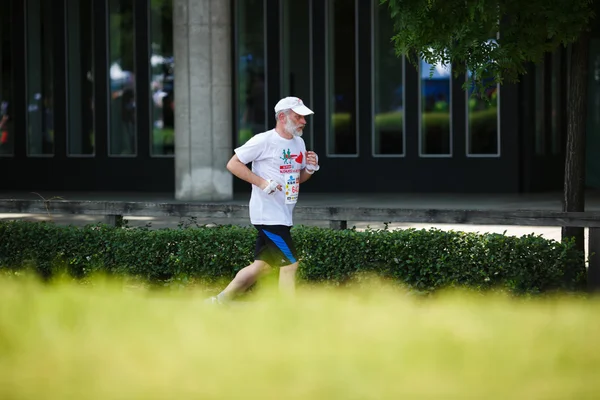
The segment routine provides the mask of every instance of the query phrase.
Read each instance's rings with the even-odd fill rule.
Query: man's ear
[[[288,118],[288,114],[286,112],[282,112],[280,115],[281,120],[279,120],[283,123],[285,123],[286,119]]]

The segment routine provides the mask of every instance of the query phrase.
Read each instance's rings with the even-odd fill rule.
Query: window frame
[[[469,149],[470,145],[469,112],[469,91],[465,89],[465,154],[467,158],[501,158],[501,96],[502,96],[500,84],[496,84],[497,92],[498,93],[497,100],[496,128],[497,130],[496,136],[497,144],[497,152],[488,154],[476,153],[470,153]]]
[[[449,65],[450,71],[450,75],[448,82],[450,89],[449,108],[448,112],[449,116],[449,153],[443,154],[425,154],[423,151],[423,139],[422,130],[423,126],[422,121],[422,84],[423,78],[421,77],[423,60],[420,58],[417,70],[418,76],[418,122],[417,120],[418,128],[418,138],[419,158],[454,158],[454,131],[453,127],[454,123],[453,116],[453,88],[452,65]]]
[[[374,0],[372,3],[371,14],[371,100],[371,156],[374,158],[406,158],[407,153],[406,144],[406,73],[406,58],[403,54],[401,57],[402,69],[402,88],[403,86],[402,97],[403,114],[402,125],[402,132],[403,152],[401,153],[387,154],[377,154],[375,142],[376,138],[375,109],[376,97],[375,79],[376,67],[375,50],[378,42],[376,39],[376,31],[378,24],[376,24],[376,15],[379,5],[378,1]]]
[[[326,157],[331,158],[360,158],[360,143],[359,128],[360,124],[359,107],[360,92],[359,89],[359,50],[358,43],[359,35],[358,0],[354,0],[354,44],[355,52],[354,56],[355,70],[355,85],[354,89],[355,97],[355,122],[354,131],[356,143],[356,152],[353,154],[337,154],[331,152],[330,140],[332,133],[331,125],[332,119],[330,101],[331,94],[330,85],[330,65],[329,61],[331,48],[330,43],[331,37],[329,23],[334,0],[326,0],[325,15],[326,26],[325,33],[325,52],[326,56],[325,63],[325,94],[326,92],[325,112],[326,119],[325,133]]]

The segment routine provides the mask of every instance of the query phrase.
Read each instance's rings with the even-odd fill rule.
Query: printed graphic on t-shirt
[[[283,152],[283,156],[282,154],[281,160],[283,160],[284,164],[288,165],[291,164],[292,160],[296,161],[296,163],[301,164],[302,164],[303,159],[303,155],[301,152],[299,155],[293,154],[292,155],[290,149],[287,149],[287,152],[284,148]]]
[[[304,156],[301,151],[300,154],[291,154],[290,149],[284,149],[282,159],[284,164],[280,166],[280,173],[283,174],[285,183],[285,204],[293,204],[297,203],[299,193],[300,179],[300,169]],[[292,162],[295,161],[296,165]]]

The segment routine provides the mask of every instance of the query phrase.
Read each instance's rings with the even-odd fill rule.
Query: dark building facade
[[[393,29],[387,9],[374,0],[1,0],[0,43],[2,120],[0,142],[1,190],[138,191],[173,192],[183,178],[176,168],[178,157],[201,157],[202,143],[220,142],[216,148],[232,155],[234,148],[274,124],[274,104],[283,96],[296,95],[315,111],[303,135],[308,148],[318,152],[322,168],[305,191],[334,193],[365,192],[469,192],[510,193],[561,190],[563,184],[568,48],[548,55],[542,64],[530,67],[519,83],[500,86],[488,91],[489,103],[471,97],[463,88],[464,78],[453,77],[451,67],[422,63],[416,67],[396,55],[390,41]],[[590,49],[587,185],[591,188],[600,188],[600,32],[595,29]],[[226,88],[226,114],[185,93],[203,87],[203,72],[210,74],[208,94]],[[189,127],[190,146],[181,142],[184,109],[199,127],[210,113],[209,125],[228,136],[224,142],[203,132],[194,145],[195,126]],[[233,178],[229,193],[249,191],[248,185]],[[213,63],[198,73],[189,68],[206,59]],[[226,170],[221,156],[210,164],[213,171]],[[192,40],[204,27],[210,40]],[[229,81],[219,87],[218,73],[227,74]],[[198,177],[190,185],[202,185]],[[177,47],[184,38],[189,45]]]

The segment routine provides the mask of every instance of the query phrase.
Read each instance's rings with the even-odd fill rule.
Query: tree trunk
[[[573,44],[571,56],[569,60],[570,66],[567,109],[567,116],[568,120],[564,182],[564,188],[563,211],[570,212],[583,212],[585,207],[585,155],[588,96],[588,80],[589,46],[590,37],[588,32],[583,32],[578,41]],[[584,228],[568,227],[562,227],[562,239],[575,238],[577,249],[584,251]]]

